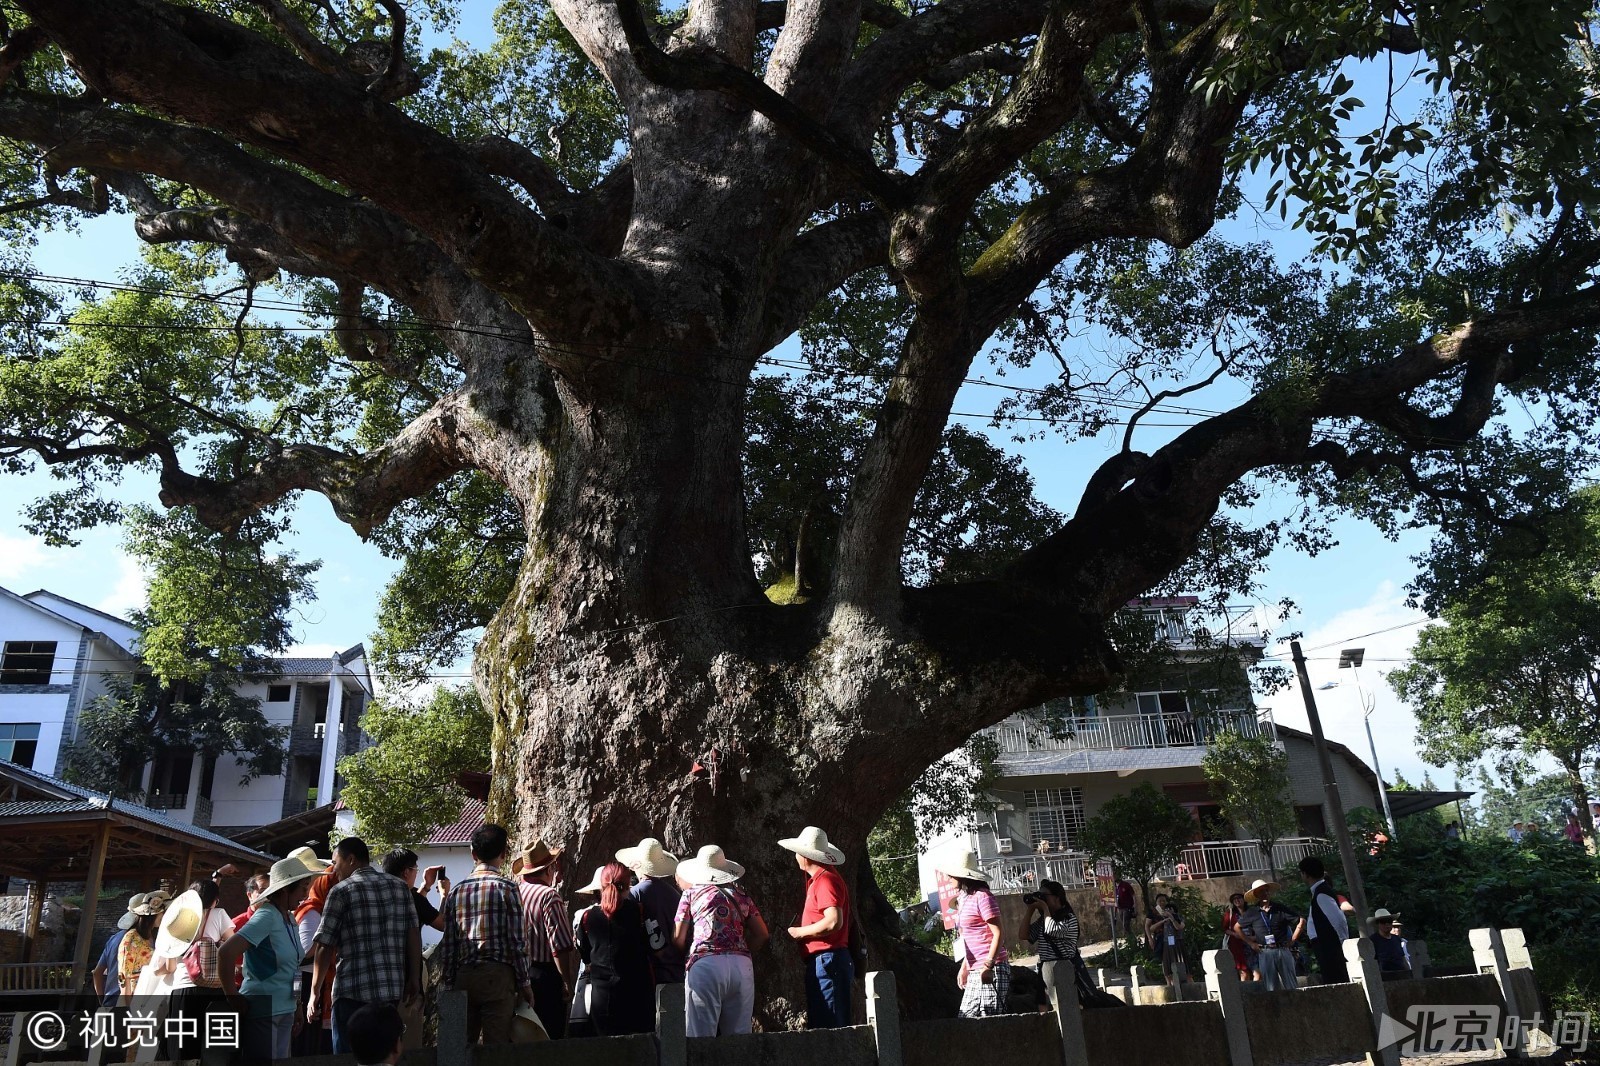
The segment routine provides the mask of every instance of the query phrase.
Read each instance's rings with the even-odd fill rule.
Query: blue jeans
[[[853,1014],[853,999],[852,994],[854,974],[852,958],[847,950],[837,949],[813,954],[805,974],[807,1001],[807,1029],[841,1028],[851,1026]]]
[[[364,1002],[346,998],[334,999],[332,1007],[332,1045],[334,1054],[354,1053],[348,1041],[348,1029],[350,1021],[357,1010],[366,1005]]]

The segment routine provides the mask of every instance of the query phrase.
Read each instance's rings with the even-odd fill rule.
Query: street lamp
[[[1398,826],[1392,814],[1386,787],[1383,780],[1369,718],[1375,710],[1375,696],[1369,698],[1362,688],[1359,677],[1359,668],[1364,660],[1364,648],[1343,649],[1340,654],[1339,669],[1352,669],[1358,696],[1358,702],[1361,706],[1375,773],[1377,777],[1379,794],[1385,817],[1392,836],[1398,836]]]

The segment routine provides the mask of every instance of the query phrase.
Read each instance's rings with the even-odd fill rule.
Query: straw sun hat
[[[977,856],[971,850],[953,850],[934,864],[937,872],[953,878],[981,881],[987,883],[990,877],[979,869]]]
[[[118,928],[125,931],[133,928],[139,918],[161,914],[165,907],[167,897],[162,893],[137,893],[129,899],[126,911],[117,921]]]
[[[158,930],[154,951],[157,956],[168,958],[182,955],[200,933],[207,911],[198,893],[189,889],[177,897],[166,908]]]
[[[310,846],[303,846],[293,850],[285,857],[285,861],[292,860],[302,864],[304,868],[315,874],[320,874],[327,871],[332,866],[332,861],[320,858]]]
[[[844,853],[830,843],[826,833],[818,827],[807,826],[798,837],[782,839],[778,843],[783,848],[817,862],[829,865],[841,865],[845,860]]]
[[[266,899],[281,890],[301,881],[320,876],[325,868],[320,864],[314,868],[301,858],[292,853],[291,855],[274,863],[270,868],[268,883],[260,894],[260,898]]]
[[[539,873],[558,861],[563,852],[561,848],[552,848],[541,838],[527,846],[513,863],[512,872],[513,876],[528,873]]]
[[[1259,902],[1258,889],[1267,888],[1275,891],[1281,886],[1276,882],[1257,878],[1245,894],[1246,903],[1253,905]]]
[[[621,849],[615,853],[616,860],[642,877],[657,878],[672,877],[679,865],[679,859],[665,851],[660,841],[652,836],[641,840],[637,846]]]
[[[742,865],[727,858],[722,848],[714,844],[709,844],[700,848],[695,858],[679,861],[676,874],[693,885],[720,885],[733,883],[744,875],[745,870]]]

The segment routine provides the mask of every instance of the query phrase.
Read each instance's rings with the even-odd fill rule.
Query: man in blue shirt
[[[119,918],[118,928],[107,941],[92,973],[92,980],[98,1000],[106,1007],[115,1006],[121,993],[118,972],[118,951],[126,932],[138,920],[133,908],[143,905],[148,899],[148,894],[138,893],[131,897],[127,905],[127,912]]]

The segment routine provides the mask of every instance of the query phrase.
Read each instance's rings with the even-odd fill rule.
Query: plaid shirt
[[[411,890],[403,881],[372,866],[360,867],[330,889],[314,941],[339,951],[332,994],[334,1000],[349,999],[364,1003],[399,1003],[403,997],[406,978],[406,950],[410,936],[419,928]]]
[[[530,979],[521,902],[515,885],[505,877],[491,872],[476,872],[453,886],[442,907],[445,927],[441,948],[442,982],[452,986],[460,965],[481,962],[497,962],[511,965],[518,987],[529,986]]]
[[[529,960],[535,963],[553,963],[557,953],[574,948],[572,928],[564,902],[553,887],[524,881],[517,886],[520,894]]]

